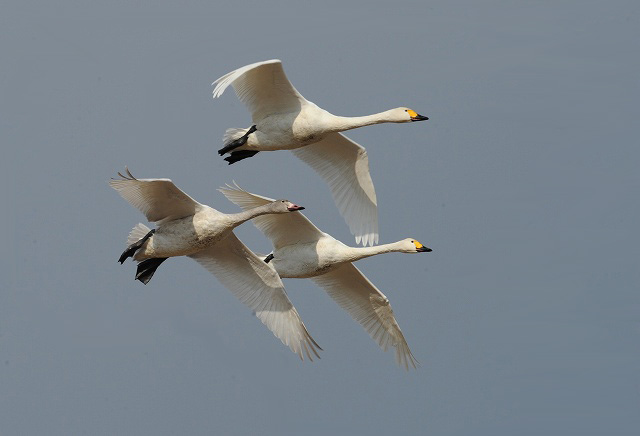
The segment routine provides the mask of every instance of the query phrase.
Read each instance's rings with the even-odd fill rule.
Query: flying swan
[[[297,311],[288,298],[281,280],[276,273],[234,235],[232,229],[252,218],[266,214],[285,214],[304,209],[286,200],[271,201],[237,214],[224,214],[206,205],[199,203],[175,186],[170,179],[137,179],[126,168],[126,175],[119,173],[120,179],[113,179],[108,182],[124,199],[143,213],[150,222],[156,222],[157,228],[152,230],[140,222],[133,228],[128,238],[128,246],[118,260],[122,264],[129,256],[138,262],[136,278],[145,284],[149,282],[159,265],[169,257],[187,256],[195,260],[210,272],[242,302],[248,306],[269,330],[303,360],[305,355],[312,361],[312,354],[319,358],[318,350],[322,350],[308,332]]]
[[[254,155],[261,151],[292,150],[295,155],[310,166],[328,183],[338,210],[347,223],[358,244],[371,245],[378,242],[378,223],[376,195],[369,171],[366,149],[338,132],[379,123],[402,123],[429,119],[408,108],[402,107],[367,116],[355,117],[335,116],[304,98],[287,79],[280,60],[273,59],[245,66],[224,75],[214,82],[213,98],[220,97],[228,86],[232,85],[238,97],[251,111],[252,125],[248,128],[231,128],[226,130],[223,140],[224,147],[217,152],[221,155],[231,153],[225,160],[231,164]]]
[[[390,346],[395,348],[395,357],[397,364],[407,369],[410,364],[414,369],[418,363],[412,354],[401,330],[395,318],[387,297],[374,286],[352,263],[360,259],[388,252],[418,253],[433,251],[414,239],[409,238],[393,243],[370,247],[349,247],[320,230],[302,213],[283,215],[265,215],[254,218],[252,223],[272,241],[275,250],[264,259],[278,274],[282,278],[310,278],[321,287],[356,321],[362,326],[385,352]],[[247,192],[236,185],[232,187],[228,186],[218,189],[231,201],[246,211],[272,203],[272,199]]]

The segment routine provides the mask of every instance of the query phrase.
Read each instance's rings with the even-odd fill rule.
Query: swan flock
[[[210,272],[243,303],[248,306],[271,332],[303,360],[319,357],[320,347],[310,334],[286,293],[282,278],[309,278],[320,287],[368,333],[383,350],[394,349],[397,364],[407,369],[418,365],[395,318],[387,297],[352,263],[364,258],[390,252],[423,253],[432,251],[412,237],[389,244],[375,245],[379,241],[377,203],[366,150],[339,132],[379,123],[406,123],[429,119],[408,108],[401,107],[362,117],[344,117],[333,115],[305,99],[288,80],[279,60],[267,60],[242,67],[222,76],[214,82],[213,98],[220,97],[230,84],[251,113],[252,123],[249,128],[228,128],[224,135],[222,148],[217,152],[230,164],[252,157],[261,151],[290,150],[323,178],[328,185],[336,205],[360,247],[350,247],[321,231],[299,211],[305,209],[287,200],[276,200],[245,191],[237,185],[222,187],[218,191],[243,210],[238,213],[226,214],[196,201],[167,179],[138,179],[127,168],[108,184],[157,226],[154,230],[139,222],[130,232],[125,250],[119,258],[120,264],[130,257],[138,263],[135,279],[148,284],[159,266],[170,257],[185,256],[192,258]],[[255,254],[234,235],[233,229],[249,220],[273,243],[273,252],[265,256]]]

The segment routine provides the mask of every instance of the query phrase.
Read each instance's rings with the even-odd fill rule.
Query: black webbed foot
[[[144,243],[154,234],[156,230],[152,229],[142,238],[138,241],[130,245],[121,255],[118,261],[123,264],[125,260],[129,257],[133,257],[133,256],[138,249],[141,248]]]
[[[244,159],[249,158],[253,156],[259,152],[260,151],[243,150],[239,150],[241,151],[233,151],[230,156],[227,156],[224,160],[228,162],[229,165]]]
[[[221,156],[245,144],[247,141],[249,135],[257,130],[256,125],[252,125],[249,129],[244,135],[229,143],[225,146],[222,149],[218,150],[219,155]]]
[[[139,262],[135,278],[140,281],[146,285],[151,279],[157,269],[167,258],[152,258]]]

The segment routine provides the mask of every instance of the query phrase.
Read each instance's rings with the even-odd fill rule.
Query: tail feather
[[[133,244],[141,239],[146,236],[151,229],[142,223],[138,223],[130,232],[127,239],[127,247]]]
[[[249,129],[245,128],[230,128],[225,131],[223,138],[223,145],[226,146],[230,143],[238,139],[244,135]]]

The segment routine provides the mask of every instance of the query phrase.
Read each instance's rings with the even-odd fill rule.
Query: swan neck
[[[253,218],[266,214],[273,213],[271,209],[271,204],[267,204],[262,206],[257,207],[233,214],[227,214],[228,218],[233,222],[233,227],[236,227]]]
[[[355,117],[349,117],[335,116],[334,122],[336,127],[336,131],[342,131],[349,130],[365,126],[388,122],[390,121],[387,111],[370,115]]]
[[[353,256],[352,262],[354,261],[365,258],[380,254],[392,252],[397,252],[401,251],[398,241],[397,243],[384,244],[371,247],[351,247],[352,251],[351,255]]]

